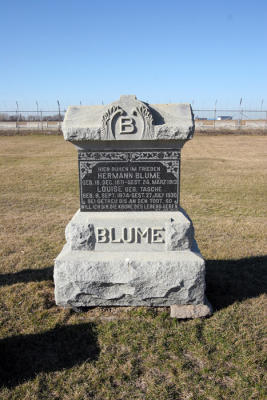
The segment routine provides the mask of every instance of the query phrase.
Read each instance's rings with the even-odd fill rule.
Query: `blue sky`
[[[64,108],[71,104],[93,104],[108,103],[115,100],[122,94],[136,94],[139,99],[152,103],[193,102],[194,107],[210,107],[218,100],[217,107],[238,107],[241,96],[244,106],[259,108],[264,98],[263,108],[267,109],[267,0],[220,1],[138,0],[131,1],[127,0],[45,0],[1,1],[0,37],[2,42],[0,60],[0,109],[15,108],[16,100],[23,109],[35,109],[37,100],[41,109],[56,109],[57,98]]]

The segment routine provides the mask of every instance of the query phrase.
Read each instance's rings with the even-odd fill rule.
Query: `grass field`
[[[207,262],[207,297],[214,307],[214,315],[207,319],[180,321],[170,319],[168,308],[149,309],[143,308],[96,308],[80,313],[55,306],[53,291],[53,261],[63,246],[65,226],[79,206],[76,148],[57,136],[0,137],[0,218],[1,259],[0,282],[0,399],[51,399],[76,400],[80,399],[211,400],[262,400],[267,398],[266,383],[264,376],[266,358],[264,312],[267,304],[265,291],[267,284],[267,136],[197,136],[182,150],[182,168],[181,203],[194,222],[198,244]]]

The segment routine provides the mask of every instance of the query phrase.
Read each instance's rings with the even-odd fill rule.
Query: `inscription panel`
[[[81,211],[165,211],[178,210],[179,206],[179,185],[180,163],[180,150],[161,150],[153,151],[94,151],[90,152],[80,151],[78,156],[79,164],[80,194],[80,207]]]

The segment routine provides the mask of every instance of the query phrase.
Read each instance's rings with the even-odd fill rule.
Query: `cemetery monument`
[[[80,208],[66,227],[66,243],[55,261],[54,275],[56,303],[61,306],[74,308],[96,306],[171,306],[171,316],[179,318],[190,318],[209,315],[212,309],[205,299],[205,264],[194,237],[194,230],[192,222],[179,203],[180,183],[180,160],[181,150],[185,142],[194,136],[194,117],[189,104],[150,104],[137,100],[135,96],[129,94],[106,106],[72,106],[68,108],[63,124],[64,139],[74,144],[78,151],[80,199]]]

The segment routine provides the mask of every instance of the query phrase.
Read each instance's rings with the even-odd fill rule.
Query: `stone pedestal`
[[[66,237],[67,243],[55,261],[54,277],[56,284],[56,301],[58,305],[79,307],[88,306],[167,306],[175,304],[204,304],[205,276],[205,264],[195,242],[192,223],[183,210],[176,212],[170,212],[150,213],[145,215],[141,212],[127,213],[116,212],[112,214],[77,212],[66,228]]]
[[[63,125],[64,138],[73,143],[78,150],[80,189],[80,208],[66,227],[66,244],[55,261],[54,275],[56,303],[61,306],[74,308],[93,306],[172,306],[172,317],[191,318],[208,315],[211,309],[205,305],[205,264],[194,238],[194,229],[191,221],[179,204],[180,180],[180,153],[185,142],[193,137],[194,129],[194,121],[191,108],[189,104],[151,105],[138,101],[135,96],[122,96],[120,100],[107,106],[87,107],[69,107]]]

